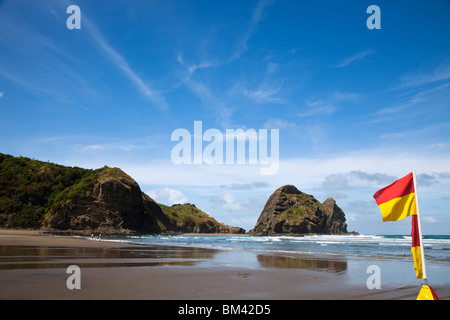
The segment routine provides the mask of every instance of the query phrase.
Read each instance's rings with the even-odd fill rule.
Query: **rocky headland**
[[[261,213],[255,226],[249,233],[256,235],[267,235],[290,234],[294,235],[305,234],[347,234],[347,227],[345,215],[333,198],[328,198],[322,204],[311,195],[302,192],[292,185],[286,185],[277,189],[269,198],[264,208]]]
[[[0,214],[0,228],[24,228],[41,229],[53,232],[79,234],[150,234],[173,233],[245,233],[244,229],[223,224],[191,204],[183,204],[168,206],[157,203],[141,190],[137,182],[119,168],[105,167],[93,170],[74,167],[69,167],[22,157],[15,157],[0,153]]]

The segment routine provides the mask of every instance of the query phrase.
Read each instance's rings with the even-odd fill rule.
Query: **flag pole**
[[[416,181],[416,176],[414,171],[413,174],[413,178],[415,194],[416,207],[417,211],[418,233],[419,231],[421,257],[422,263],[423,275],[424,285],[427,285],[427,279],[425,263],[424,248],[422,235],[421,226],[421,222],[419,210],[418,195]]]

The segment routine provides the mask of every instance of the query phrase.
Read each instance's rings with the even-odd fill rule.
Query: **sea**
[[[194,263],[196,266],[209,268],[216,267],[228,267],[252,269],[272,269],[287,268],[294,272],[299,269],[336,274],[344,278],[350,284],[365,287],[370,275],[377,269],[384,287],[397,288],[407,286],[415,286],[421,283],[422,279],[417,279],[412,258],[411,247],[412,240],[410,235],[320,235],[286,236],[216,235],[210,235],[187,234],[183,235],[125,236],[106,237],[101,240],[163,246],[167,248],[196,248],[200,250],[209,250],[215,252],[202,261]],[[450,290],[450,235],[424,235],[423,238],[427,277],[430,284],[436,285],[439,290]]]
[[[262,254],[300,254],[308,256],[337,257],[357,257],[399,259],[411,259],[411,235],[316,235],[294,236],[261,236],[239,235],[191,235],[123,236],[104,237],[103,240],[143,244],[202,248],[228,251],[242,250]],[[424,235],[423,240],[426,259],[431,261],[450,262],[450,235]]]

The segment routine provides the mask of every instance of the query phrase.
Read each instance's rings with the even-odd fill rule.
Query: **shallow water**
[[[197,248],[193,248],[154,246],[138,246],[134,248],[106,248],[84,247],[52,247],[30,246],[0,246],[0,270],[17,269],[60,268],[67,268],[68,265],[75,264],[80,267],[128,267],[133,266],[138,267],[173,266],[187,266],[196,264],[212,258],[216,250]]]
[[[110,237],[101,240],[133,243],[137,245],[116,248],[84,247],[0,246],[0,270],[25,269],[65,268],[73,264],[82,268],[134,267],[192,267],[211,268],[220,267],[245,268],[250,270],[263,269],[299,269],[325,272],[345,277],[349,283],[364,285],[370,274],[369,267],[374,265],[379,267],[382,284],[418,284],[421,280],[416,279],[411,256],[410,241],[407,236],[355,236],[255,237],[243,235],[181,235],[175,236]],[[449,253],[450,239],[446,237],[425,239],[426,263],[428,278],[432,284],[446,285],[450,283],[450,264]]]
[[[300,236],[258,236],[236,235],[192,235],[158,236],[144,236],[110,237],[104,239],[110,241],[121,241],[133,243],[196,247],[223,250],[246,250],[264,254],[268,253],[314,255],[339,257],[357,257],[411,259],[411,237],[402,235],[322,235]],[[426,260],[450,262],[450,236],[424,236],[424,241]]]
[[[368,268],[373,265],[379,266],[381,274],[381,280],[385,283],[418,283],[422,280],[416,278],[412,260],[411,247],[411,237],[404,235],[322,235],[300,236],[259,236],[237,235],[192,235],[162,236],[153,236],[111,237],[106,241],[120,241],[145,244],[189,247],[220,250],[210,258],[195,265],[209,267],[217,266],[244,267],[252,269],[265,268],[275,268],[306,269],[337,274],[347,277],[350,282],[360,283],[365,282],[370,275]],[[430,283],[450,284],[450,236],[425,236],[424,240],[427,274]]]

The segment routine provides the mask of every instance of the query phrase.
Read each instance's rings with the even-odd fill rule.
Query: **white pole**
[[[424,248],[422,235],[420,217],[419,209],[418,196],[418,192],[416,182],[416,176],[414,171],[413,173],[413,177],[415,196],[417,215],[418,227],[420,243],[422,266],[423,272],[423,276],[424,284],[427,285],[427,280],[425,263]]]

